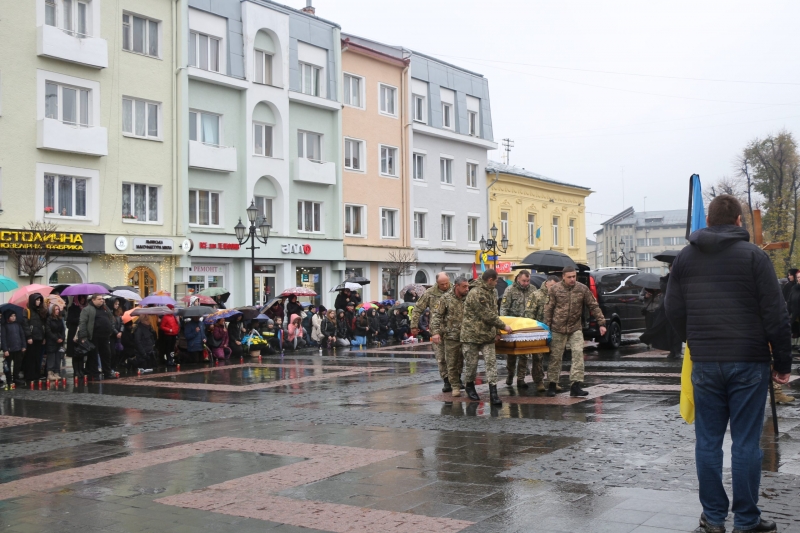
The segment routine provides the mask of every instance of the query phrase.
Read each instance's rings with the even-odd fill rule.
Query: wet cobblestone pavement
[[[534,390],[498,387],[504,403],[500,408],[443,394],[430,344],[363,350],[342,350],[320,357],[316,350],[217,365],[183,365],[180,371],[160,369],[152,374],[74,385],[69,374],[66,386],[48,390],[17,390],[0,392],[0,532],[274,531],[279,532],[525,532],[530,531],[644,533],[693,531],[700,513],[694,469],[694,428],[684,423],[678,413],[681,362],[629,340],[616,352],[586,345],[587,398],[571,398],[565,393],[551,399]],[[769,412],[765,409],[762,511],[784,531],[800,532],[800,405],[779,406],[780,437],[775,439]],[[730,440],[726,439],[726,478],[729,486]],[[488,401],[480,367],[478,392]],[[790,385],[800,393],[800,376]],[[500,375],[505,378],[505,362],[499,361]]]

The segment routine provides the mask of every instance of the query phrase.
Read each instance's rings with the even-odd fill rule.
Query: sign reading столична
[[[59,232],[43,232],[20,230],[0,230],[0,249],[45,249],[59,251],[84,251],[84,240],[83,235],[79,233]]]

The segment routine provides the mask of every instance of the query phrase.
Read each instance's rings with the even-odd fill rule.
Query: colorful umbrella
[[[234,309],[225,309],[223,310],[219,310],[216,312],[205,317],[204,323],[208,324],[212,324],[220,319],[227,319],[237,315],[241,315],[242,313]]]
[[[163,316],[167,315],[174,314],[174,310],[168,307],[164,306],[157,306],[155,307],[143,307],[137,308],[132,310],[131,315],[136,316],[150,315]]]
[[[405,286],[400,290],[399,295],[400,298],[403,298],[408,291],[411,291],[411,293],[420,298],[424,293],[426,289],[424,286],[425,285],[413,283]]]
[[[317,296],[317,293],[314,291],[305,287],[295,287],[286,289],[278,296],[284,297],[293,295],[300,296]]]
[[[153,294],[142,299],[139,303],[141,306],[154,305],[160,306],[173,305],[173,306],[177,304],[177,302],[169,296]]]
[[[14,292],[8,302],[14,304],[24,307],[27,307],[28,303],[28,299],[31,294],[38,293],[45,297],[53,291],[52,287],[38,284],[32,284],[21,288]]]
[[[19,287],[18,283],[7,277],[0,275],[0,292],[8,292],[15,289]]]
[[[133,310],[134,312],[134,308],[123,313],[122,318],[121,317],[123,324],[126,324],[135,319],[132,315]]]
[[[137,302],[143,299],[138,293],[131,290],[123,289],[125,290],[116,290],[111,293],[114,296],[128,300],[132,300]]]
[[[72,285],[63,290],[61,294],[63,296],[74,296],[98,294],[109,294],[110,292],[107,288],[99,284],[89,283],[81,284]]]
[[[368,310],[371,309],[379,307],[373,303],[369,302],[363,302],[359,304],[358,303],[357,309],[359,309],[363,308]]]
[[[208,296],[202,296],[188,295],[182,298],[182,302],[188,305],[192,302],[192,298],[196,298],[193,305],[212,305],[212,306],[218,303]]]
[[[66,303],[59,295],[55,294],[49,294],[46,298],[49,307],[50,305],[54,305],[58,307],[63,311],[66,307]]]

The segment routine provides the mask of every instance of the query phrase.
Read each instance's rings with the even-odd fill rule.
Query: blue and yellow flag
[[[536,229],[535,237],[537,241],[541,239],[541,226]]]
[[[702,189],[699,175],[695,174],[690,177],[686,238],[695,231],[706,227],[706,219],[702,195]],[[695,416],[695,408],[693,392],[693,385],[691,380],[692,370],[692,362],[688,343],[684,355],[681,376],[680,412],[683,419],[690,424],[694,422]]]

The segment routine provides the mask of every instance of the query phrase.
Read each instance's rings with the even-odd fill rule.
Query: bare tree
[[[40,220],[28,221],[25,229],[19,230],[18,236],[7,250],[12,259],[17,266],[21,275],[29,278],[29,285],[33,283],[39,272],[58,259],[61,255],[54,245],[54,235],[58,230],[58,226],[55,222]]]
[[[412,267],[416,266],[418,259],[415,250],[396,250],[388,254],[388,270],[392,276],[397,277],[408,275],[412,271]]]

